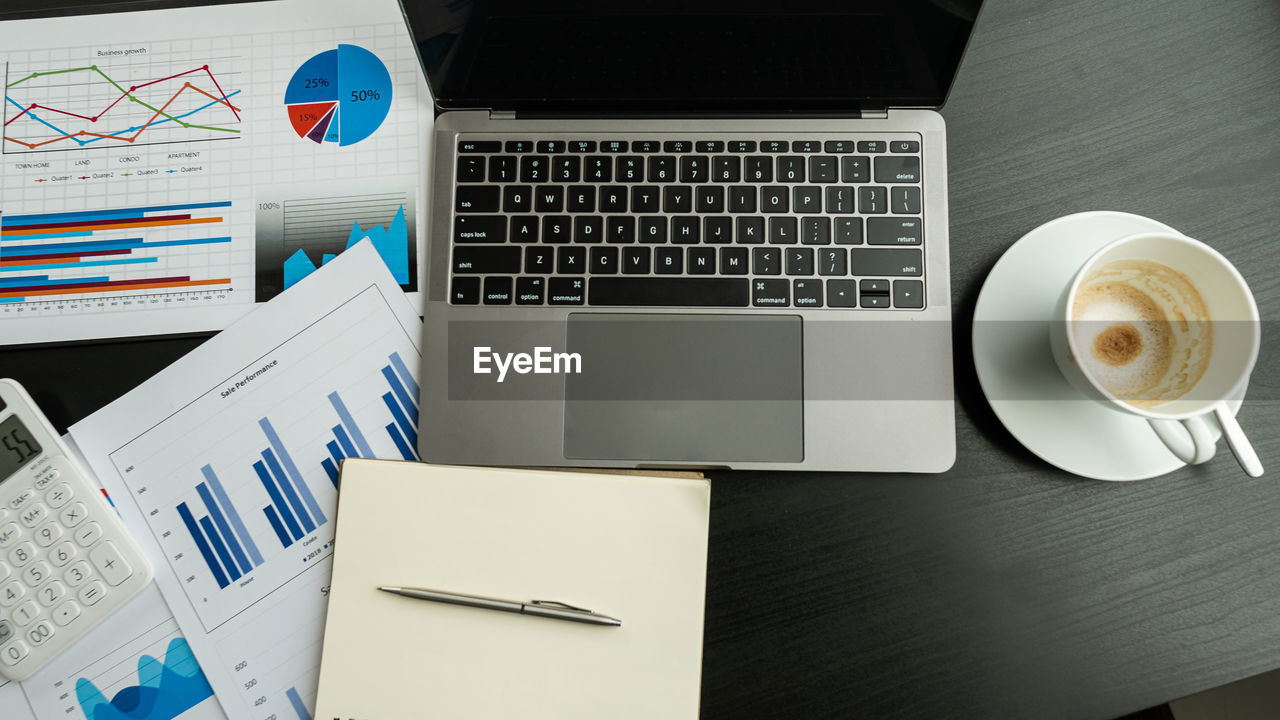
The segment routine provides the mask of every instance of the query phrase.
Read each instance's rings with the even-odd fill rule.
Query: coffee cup
[[[1184,463],[1200,464],[1215,456],[1216,442],[1205,419],[1214,415],[1233,454],[1249,476],[1262,475],[1261,463],[1235,418],[1229,402],[1242,399],[1261,346],[1258,308],[1243,277],[1225,257],[1202,242],[1171,232],[1148,232],[1120,238],[1101,248],[1080,267],[1058,300],[1050,333],[1053,356],[1064,377],[1083,395],[1113,410],[1145,418],[1159,439]]]

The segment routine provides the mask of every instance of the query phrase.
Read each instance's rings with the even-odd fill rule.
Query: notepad
[[[315,717],[369,720],[419,720],[423,718],[693,718],[698,716],[710,485],[706,479],[518,469],[467,468],[351,458],[342,467],[335,554]],[[559,601],[621,619],[621,627],[604,627],[416,600],[377,591],[379,585],[411,586],[506,599]]]

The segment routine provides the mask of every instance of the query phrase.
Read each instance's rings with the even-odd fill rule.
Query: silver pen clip
[[[591,610],[574,606],[558,601],[533,600],[528,604],[532,605],[548,607],[556,607],[567,610],[591,614],[596,614]]]

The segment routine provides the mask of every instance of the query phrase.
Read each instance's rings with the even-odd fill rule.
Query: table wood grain
[[[1110,718],[1280,666],[1280,344],[1276,331],[1280,308],[1280,5],[1272,0],[1131,0],[988,0],[944,113],[948,125],[958,461],[941,475],[713,473],[702,705],[702,717],[1049,718]],[[986,274],[1006,248],[1034,227],[1060,215],[1096,209],[1120,210],[1153,217],[1217,248],[1238,266],[1255,293],[1264,321],[1264,347],[1240,418],[1270,474],[1248,479],[1224,450],[1209,464],[1140,483],[1085,481],[1049,466],[1019,445],[997,420],[977,385],[968,337],[974,304]],[[198,345],[201,337],[3,350],[0,374],[19,378],[62,428],[83,417]],[[48,5],[31,0],[9,0],[12,12]]]

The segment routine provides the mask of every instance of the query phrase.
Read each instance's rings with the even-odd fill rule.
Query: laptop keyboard
[[[781,140],[662,139],[600,140],[536,137],[502,140],[461,138],[458,143],[453,209],[450,303],[457,305],[672,307],[851,308],[917,310],[924,306],[921,146],[918,136],[880,134]]]

